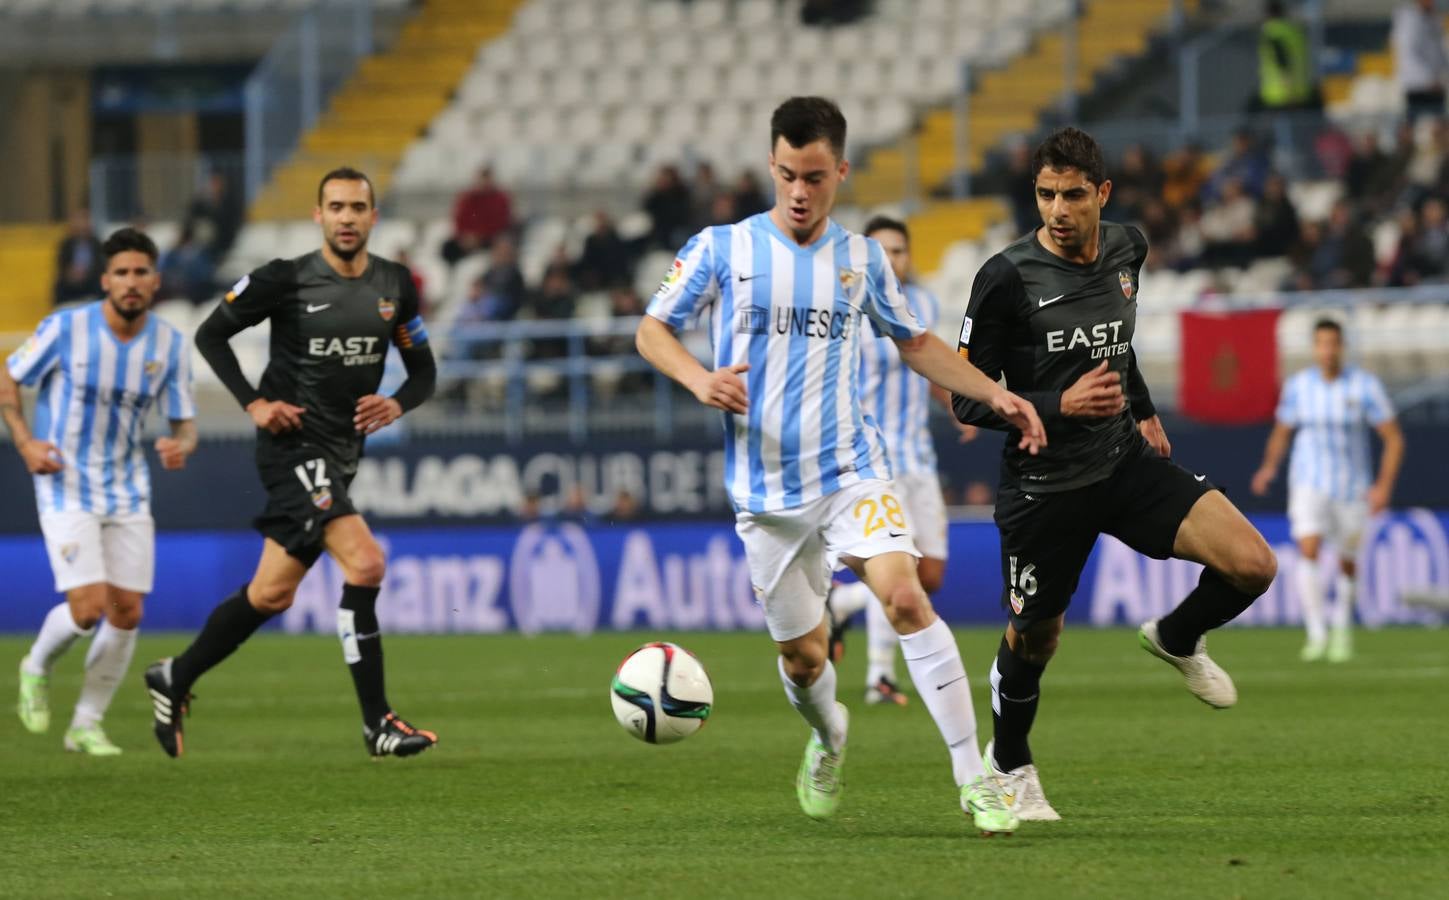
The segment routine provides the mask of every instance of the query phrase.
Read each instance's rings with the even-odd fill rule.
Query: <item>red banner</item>
[[[1182,312],[1180,320],[1180,350],[1181,368],[1179,409],[1183,414],[1205,422],[1228,424],[1252,423],[1271,419],[1274,414],[1279,386],[1276,329],[1279,310],[1253,310],[1237,312]]]

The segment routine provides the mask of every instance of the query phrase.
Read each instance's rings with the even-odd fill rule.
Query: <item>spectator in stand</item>
[[[738,177],[733,193],[734,204],[739,219],[747,218],[758,213],[767,211],[772,205],[773,199],[766,197],[758,179],[752,170],[746,170]]]
[[[182,227],[183,233],[190,231],[194,241],[208,256],[214,265],[224,259],[238,236],[244,216],[241,200],[221,172],[212,172],[208,177],[203,192],[192,200]]]
[[[514,225],[511,197],[496,185],[491,168],[485,167],[479,170],[475,183],[456,198],[453,211],[454,234],[442,247],[442,257],[450,265],[477,251],[491,248],[498,239],[510,232]]]
[[[648,243],[653,247],[674,248],[682,245],[688,238],[693,219],[693,200],[688,186],[684,183],[676,166],[666,165],[660,167],[643,201],[643,207],[653,221]]]
[[[1033,146],[1023,140],[1017,140],[1009,147],[1006,161],[999,179],[999,190],[1006,195],[1012,213],[1014,233],[1020,235],[1033,231],[1041,225],[1041,214],[1036,204],[1032,163]]]
[[[1419,233],[1419,222],[1417,214],[1411,207],[1402,207],[1396,215],[1399,234],[1392,259],[1387,267],[1384,278],[1385,285],[1389,287],[1400,287],[1411,286],[1418,283],[1421,277],[1415,266],[1414,249]]]
[[[96,299],[101,293],[100,278],[104,264],[100,242],[93,230],[89,208],[81,206],[70,215],[67,234],[58,247],[57,256],[57,279],[54,289],[54,301],[58,303]]]
[[[1151,271],[1172,266],[1171,253],[1176,237],[1176,227],[1171,215],[1166,206],[1160,199],[1152,198],[1144,205],[1139,223],[1148,241],[1149,251],[1146,264]]]
[[[424,277],[412,263],[410,252],[406,247],[400,247],[390,256],[394,261],[408,269],[420,303],[419,314],[427,318],[430,312],[430,306],[425,288],[426,284]]]
[[[1201,228],[1203,210],[1198,200],[1190,200],[1182,207],[1177,229],[1170,253],[1167,256],[1168,264],[1178,271],[1186,271],[1201,266],[1206,246],[1206,241]]]
[[[1255,97],[1254,108],[1274,112],[1315,107],[1316,95],[1309,39],[1303,24],[1289,17],[1281,0],[1270,0],[1266,5],[1266,17],[1259,33],[1259,94]]]
[[[158,296],[162,299],[185,299],[197,304],[210,299],[215,290],[214,279],[214,260],[189,224],[182,231],[176,245],[163,254],[158,263],[158,268],[162,281]]]
[[[1322,176],[1328,179],[1340,180],[1345,177],[1350,160],[1354,152],[1354,146],[1350,137],[1336,124],[1329,122],[1317,131],[1313,139],[1313,155]]]
[[[1204,155],[1200,146],[1194,142],[1189,142],[1177,151],[1169,155],[1163,162],[1163,175],[1162,198],[1170,209],[1184,209],[1188,203],[1197,199],[1212,172],[1210,163]]]
[[[868,0],[804,0],[801,9],[801,23],[807,25],[839,25],[851,23],[863,17],[868,10]]]
[[[1129,222],[1142,220],[1147,204],[1161,194],[1162,182],[1161,169],[1151,157],[1145,147],[1141,143],[1128,146],[1112,179],[1113,187],[1110,204],[1103,211],[1103,216],[1119,222]],[[1030,202],[1030,214],[1039,218],[1032,192],[1019,186],[1015,189]],[[1019,225],[1022,212],[1017,212]],[[1023,233],[1033,228],[1018,229]]]
[[[607,212],[600,210],[595,212],[593,228],[585,238],[581,254],[575,266],[577,280],[584,290],[606,289],[629,283],[634,263],[633,254],[618,232],[614,222]]]
[[[1384,198],[1389,194],[1395,175],[1392,158],[1380,148],[1378,136],[1374,131],[1362,134],[1347,165],[1344,180],[1346,196],[1366,209],[1377,209]]]
[[[459,313],[458,322],[494,322],[511,320],[516,316],[524,300],[526,291],[522,274],[517,262],[515,246],[511,237],[500,235],[494,241],[488,268],[475,282],[467,306]]]
[[[1220,199],[1204,211],[1199,225],[1205,245],[1202,260],[1204,264],[1214,268],[1226,266],[1244,267],[1251,261],[1254,233],[1255,205],[1238,180],[1229,178],[1221,186]]]
[[[1373,243],[1365,230],[1355,217],[1354,209],[1350,201],[1340,200],[1333,208],[1327,223],[1308,263],[1311,288],[1320,290],[1331,289],[1361,288],[1370,286],[1376,265]]]
[[[566,267],[554,264],[546,270],[539,289],[532,296],[530,302],[531,317],[536,320],[547,320],[560,321],[572,319],[576,308],[576,295]],[[540,338],[533,341],[532,354],[533,358],[560,358],[568,355],[568,341],[564,338]]]
[[[693,204],[693,218],[690,230],[697,231],[713,223],[712,218],[715,200],[724,192],[718,182],[712,165],[707,161],[701,161],[696,168],[691,188]]]
[[[1300,240],[1300,230],[1297,212],[1288,194],[1287,180],[1280,174],[1274,172],[1265,183],[1263,199],[1256,206],[1253,228],[1254,233],[1253,258],[1287,257]]]
[[[707,225],[725,225],[739,221],[742,217],[737,214],[735,195],[728,192],[721,192],[716,195],[712,204]]]
[[[1412,236],[1405,264],[1403,282],[1410,285],[1442,281],[1449,267],[1449,226],[1446,222],[1446,207],[1444,201],[1437,198],[1430,198],[1424,204],[1418,218],[1417,233]]]
[[[631,492],[626,489],[620,489],[617,494],[612,508],[608,517],[613,521],[628,522],[636,520],[640,514],[640,507],[638,501]]]
[[[1260,142],[1249,130],[1241,129],[1234,134],[1228,156],[1213,174],[1205,188],[1204,201],[1211,202],[1222,199],[1225,184],[1235,180],[1249,198],[1256,199],[1262,195],[1264,185],[1271,170],[1271,164]]]
[[[1404,95],[1407,115],[1411,122],[1423,116],[1442,116],[1445,112],[1445,87],[1449,80],[1449,61],[1444,48],[1444,31],[1435,11],[1435,0],[1411,0],[1400,5],[1394,13],[1391,35],[1396,78]]]
[[[1449,161],[1449,123],[1442,119],[1434,121],[1428,134],[1415,142],[1413,153],[1404,173],[1404,178],[1407,183],[1407,191],[1399,200],[1418,206],[1435,188],[1444,165]]]

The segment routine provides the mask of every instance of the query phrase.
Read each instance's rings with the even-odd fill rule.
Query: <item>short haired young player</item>
[[[367,436],[397,419],[429,398],[437,376],[412,277],[406,267],[368,253],[367,241],[378,214],[372,184],[362,172],[342,167],[322,177],[314,217],[324,236],[322,249],[291,260],[273,260],[239,281],[196,333],[197,348],[257,426],[256,461],[268,503],[254,524],[264,537],[261,559],[251,580],[217,606],[192,644],[177,656],[151,665],[145,676],[155,713],[154,731],[163,749],[174,758],[183,752],[183,726],[191,687],[201,675],[225,659],[269,619],[288,608],[303,577],[324,551],[333,557],[345,577],[338,617],[338,632],[361,707],[365,745],[372,756],[411,756],[435,745],[437,736],[398,717],[387,702],[376,603],[385,573],[384,551],[347,496]],[[267,319],[271,322],[270,359],[258,388],[248,382],[228,342],[234,335]],[[378,394],[389,346],[397,346],[407,372],[406,380],[390,398]]]
[[[1028,742],[1038,703],[1042,673],[1057,649],[1068,605],[1098,534],[1111,534],[1146,556],[1194,560],[1206,566],[1198,585],[1170,614],[1140,626],[1139,641],[1146,650],[1180,670],[1192,694],[1216,708],[1230,707],[1238,698],[1231,678],[1207,656],[1203,634],[1235,618],[1269,587],[1276,572],[1275,554],[1254,527],[1207,479],[1176,465],[1132,351],[1140,269],[1147,253],[1146,240],[1136,228],[1100,221],[1111,192],[1100,147],[1089,135],[1073,127],[1051,134],[1033,156],[1034,190],[1043,225],[988,260],[975,278],[958,350],[992,379],[1004,374],[1008,385],[1035,403],[1052,435],[1052,445],[1038,456],[1023,454],[1008,438],[995,515],[1001,539],[1004,608],[1009,605],[1009,620],[991,672],[994,731],[987,762],[1021,820],[1059,819],[1043,794]],[[1006,428],[1001,419],[973,398],[955,397],[957,419],[984,427]]]
[[[905,365],[893,339],[872,329],[873,339],[862,341],[860,365],[860,391],[866,415],[880,429],[893,472],[893,482],[901,498],[915,544],[922,555],[917,569],[924,592],[933,597],[942,587],[948,550],[948,521],[930,426],[930,408],[933,400],[950,410],[950,394]],[[862,582],[836,585],[830,595],[829,606],[833,621],[832,640],[839,642],[839,631],[856,611],[865,610],[867,659],[865,703],[906,706],[908,696],[899,688],[894,667],[899,640],[882,607]],[[928,331],[934,330],[940,318],[940,302],[913,279],[907,224],[886,216],[874,216],[861,232],[879,243],[898,280],[914,318]],[[976,437],[976,427],[957,423],[963,442]]]
[[[780,654],[778,664],[787,697],[813,730],[797,778],[797,798],[808,816],[825,819],[839,807],[847,732],[847,709],[836,701],[836,675],[827,655],[825,598],[835,560],[850,566],[882,601],[898,633],[910,672],[949,747],[960,803],[983,832],[1010,832],[1016,824],[978,758],[970,693],[953,634],[932,609],[917,577],[914,547],[878,430],[860,412],[858,353],[867,320],[896,339],[908,364],[945,386],[980,399],[1020,428],[1022,445],[1035,450],[1045,439],[1032,408],[965,364],[916,322],[877,242],[843,230],[829,218],[836,191],[850,168],[844,157],[846,122],[834,103],[819,97],[797,97],[784,102],[772,115],[769,166],[777,193],[773,209],[731,225],[706,228],[685,245],[650,304],[635,338],[642,356],[705,404],[723,410],[727,481],[754,586]],[[675,332],[702,316],[709,316],[715,369],[703,367],[679,342]]]
[[[121,753],[102,729],[102,720],[132,658],[145,595],[153,589],[154,525],[150,509],[150,477],[142,443],[146,413],[157,404],[170,421],[171,433],[153,444],[164,469],[181,469],[197,444],[189,346],[182,334],[149,311],[160,284],[157,247],[145,233],[126,227],[112,234],[102,246],[104,300],[52,313],[0,371],[0,413],[35,484],[40,521],[57,588],[66,598],[49,612],[30,651],[20,662],[18,715],[27,731],[45,733],[50,725],[49,678],[54,663],[82,636],[95,633],[87,655],[81,693],[63,743],[67,750],[107,756]],[[38,386],[35,433],[26,425],[17,385]]]
[[[1313,332],[1314,365],[1296,374],[1285,382],[1261,467],[1252,480],[1252,491],[1260,496],[1266,494],[1291,444],[1288,511],[1291,533],[1300,555],[1295,574],[1308,639],[1299,656],[1305,661],[1343,662],[1352,658],[1352,615],[1356,594],[1356,551],[1369,517],[1387,509],[1404,455],[1404,437],[1383,384],[1371,372],[1345,363],[1343,328],[1331,318],[1316,322]],[[1318,560],[1325,539],[1335,547],[1340,571],[1335,587],[1336,601],[1330,630],[1324,608],[1324,590]],[[1372,428],[1384,445],[1377,477],[1373,475],[1368,434]]]

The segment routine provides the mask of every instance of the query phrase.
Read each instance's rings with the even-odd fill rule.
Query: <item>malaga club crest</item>
[[[1123,270],[1119,272],[1119,283],[1125,298],[1129,300],[1133,299],[1135,290],[1132,278],[1129,272]]]
[[[68,564],[73,564],[78,557],[79,551],[79,545],[76,543],[65,543],[60,548],[60,554],[63,560]]]
[[[162,369],[162,363],[158,360],[147,360],[143,366],[146,377],[154,378],[159,375]]]
[[[378,311],[381,318],[386,322],[392,321],[396,313],[396,302],[390,299],[382,298],[378,300]]]

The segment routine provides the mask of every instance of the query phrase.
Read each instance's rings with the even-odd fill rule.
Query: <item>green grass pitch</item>
[[[184,760],[167,760],[153,742],[141,670],[155,656],[180,649],[185,636],[147,635],[107,724],[124,757],[93,760],[63,753],[60,739],[78,688],[84,647],[72,651],[56,672],[52,733],[31,737],[9,713],[0,726],[0,894],[9,897],[789,897],[1449,897],[1449,640],[1443,631],[1393,630],[1360,634],[1357,660],[1341,666],[1299,664],[1296,631],[1232,631],[1213,637],[1213,653],[1235,677],[1242,697],[1232,711],[1213,711],[1187,695],[1177,674],[1140,650],[1129,631],[1074,630],[1047,675],[1034,744],[1046,791],[1065,821],[1027,824],[1012,838],[981,839],[959,813],[946,754],[925,709],[866,708],[859,700],[865,655],[859,630],[840,676],[854,714],[842,812],[827,824],[808,821],[797,809],[792,782],[807,732],[784,699],[764,635],[602,635],[591,638],[388,637],[390,696],[402,714],[440,733],[441,746],[419,758],[370,763],[362,744],[350,681],[334,640],[261,635],[199,684]],[[700,655],[716,684],[716,710],[705,731],[678,746],[654,747],[635,741],[614,723],[607,695],[612,670],[628,650],[653,637],[675,639]],[[991,727],[985,675],[999,631],[960,631],[984,741]],[[4,671],[11,672],[26,642],[0,639]]]

